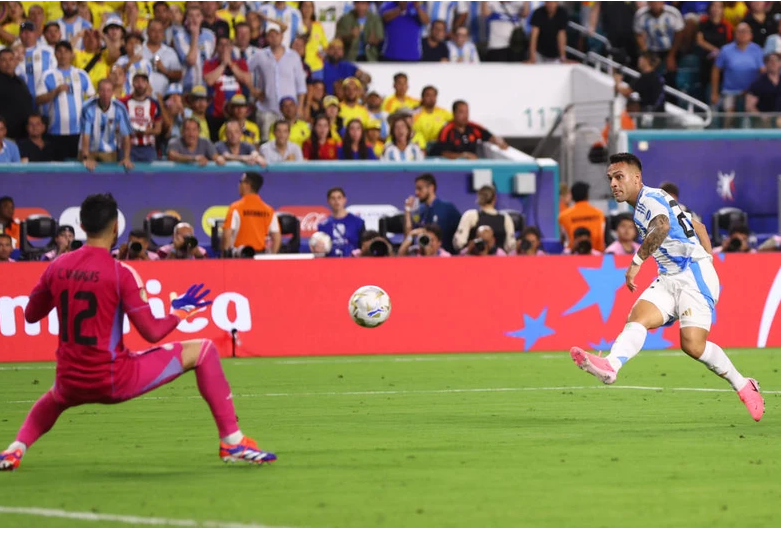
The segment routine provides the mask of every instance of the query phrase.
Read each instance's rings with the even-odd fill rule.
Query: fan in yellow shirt
[[[229,36],[232,41],[235,39],[236,32],[235,27],[238,23],[246,22],[246,17],[242,10],[244,2],[230,1],[226,9],[221,9],[216,12],[216,17],[228,23],[229,27]]]
[[[300,9],[302,17],[302,23],[306,31],[304,33],[307,39],[306,43],[304,60],[313,73],[323,70],[324,66],[324,62],[321,54],[324,54],[329,44],[323,26],[316,20],[315,13],[315,6],[314,2],[300,2]]]
[[[241,94],[235,94],[231,98],[227,107],[227,116],[228,120],[236,120],[239,124],[242,132],[241,141],[247,142],[257,147],[260,142],[260,130],[256,124],[247,120],[248,112],[248,105],[246,97]],[[226,141],[226,123],[224,123],[219,130],[218,136],[220,141]]]
[[[104,15],[108,16],[109,14],[117,12],[114,8],[104,1],[89,1],[87,4],[92,16],[92,24],[94,28],[102,28],[104,21]]]
[[[306,140],[310,138],[311,134],[311,129],[309,124],[303,120],[297,119],[297,102],[292,96],[282,97],[280,104],[280,111],[283,117],[288,123],[290,128],[289,141],[293,142],[301,147]],[[273,124],[269,132],[269,141],[275,141],[274,128]]]
[[[359,94],[361,89],[361,83],[356,77],[348,77],[343,82],[343,87],[344,99],[340,106],[339,116],[342,120],[344,125],[347,125],[351,120],[356,119],[360,120],[365,129],[370,121],[370,116],[369,112],[365,106],[358,103]]]
[[[378,158],[380,160],[383,154],[385,146],[383,141],[381,139],[381,121],[375,118],[371,118],[366,129],[366,138],[367,144],[371,147]]]
[[[426,86],[422,91],[421,107],[414,113],[413,124],[413,131],[422,135],[425,143],[428,143],[436,141],[441,130],[445,124],[453,119],[453,114],[442,108],[436,107],[438,93],[436,88],[432,86]]]
[[[395,94],[389,96],[384,99],[381,110],[389,114],[393,113],[399,109],[405,107],[413,109],[419,106],[419,101],[416,99],[407,95],[408,87],[408,79],[405,73],[399,73],[394,75],[394,86]]]

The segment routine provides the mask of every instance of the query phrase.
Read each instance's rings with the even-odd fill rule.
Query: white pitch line
[[[263,525],[255,524],[248,524],[214,521],[200,521],[189,519],[182,519],[104,514],[89,512],[74,512],[57,509],[26,507],[12,507],[0,506],[0,513],[44,517],[49,517],[74,520],[115,522],[136,525],[164,526],[169,527],[184,527],[231,528],[268,528]]]

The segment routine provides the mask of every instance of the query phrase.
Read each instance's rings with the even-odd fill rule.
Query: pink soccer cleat
[[[570,354],[574,362],[583,370],[593,375],[606,384],[610,384],[614,383],[617,377],[617,372],[611,366],[606,359],[591,354],[577,347],[572,347]]]
[[[0,453],[0,471],[15,471],[19,466],[24,452],[20,449],[14,449],[12,450],[5,450]]]
[[[747,384],[737,392],[740,399],[745,405],[754,420],[758,422],[762,417],[765,411],[764,399],[760,393],[759,384],[754,378],[748,378]]]

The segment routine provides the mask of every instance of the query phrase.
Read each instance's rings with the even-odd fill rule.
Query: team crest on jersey
[[[735,175],[735,171],[733,170],[729,173],[724,173],[718,170],[718,175],[717,192],[723,200],[730,201],[734,200],[735,187],[734,183]]]

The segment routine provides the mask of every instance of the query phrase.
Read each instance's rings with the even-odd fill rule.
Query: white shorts
[[[707,258],[693,263],[687,270],[674,274],[662,274],[643,292],[639,299],[649,301],[657,307],[663,316],[664,324],[668,325],[679,319],[681,327],[698,327],[709,331],[712,325],[715,306],[718,301],[720,289],[719,280],[712,263]]]

